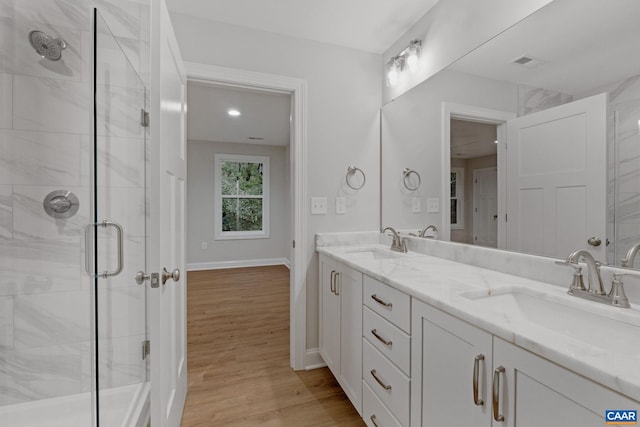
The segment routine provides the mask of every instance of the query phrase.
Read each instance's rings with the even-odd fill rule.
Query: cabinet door
[[[498,413],[505,418],[502,422],[492,421],[495,427],[537,427],[547,425],[574,427],[602,427],[605,423],[605,410],[637,409],[640,403],[630,399],[523,349],[498,338],[494,338],[494,370],[502,366],[505,370],[499,377],[499,390]]]
[[[464,426],[487,427],[491,426],[490,411],[491,400],[490,393],[489,376],[492,363],[492,339],[491,335],[467,323],[414,299],[412,303],[412,358],[411,427],[455,425]],[[477,383],[477,400],[474,401],[474,383]]]
[[[341,357],[340,366],[342,385],[345,392],[359,413],[362,414],[362,312],[362,273],[343,265],[337,264],[338,278],[337,292],[341,299]]]
[[[322,357],[329,368],[336,377],[340,376],[340,325],[341,321],[340,310],[340,297],[336,288],[337,284],[335,278],[336,272],[336,262],[328,257],[321,255],[320,258],[320,323],[320,346],[319,350]]]

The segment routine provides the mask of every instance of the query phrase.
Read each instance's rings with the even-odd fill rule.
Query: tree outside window
[[[216,239],[232,239],[265,238],[269,237],[268,222],[269,157],[218,154],[215,161],[216,189]]]

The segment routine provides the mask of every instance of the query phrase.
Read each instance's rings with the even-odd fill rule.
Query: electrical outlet
[[[205,241],[204,240],[201,244],[201,249],[205,250],[208,249],[208,243]]]
[[[326,215],[327,213],[327,198],[325,197],[312,197],[311,200],[311,214],[314,215]]]
[[[420,213],[421,211],[421,201],[419,197],[413,197],[412,200],[412,213]]]
[[[335,210],[336,214],[345,214],[346,212],[346,198],[343,196],[338,196],[336,197],[335,206]]]
[[[427,201],[427,212],[430,213],[436,213],[440,212],[440,202],[439,198],[428,198]]]

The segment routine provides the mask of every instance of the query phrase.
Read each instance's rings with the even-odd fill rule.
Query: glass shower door
[[[94,194],[93,217],[94,226],[91,230],[95,244],[93,257],[94,285],[94,305],[95,337],[93,353],[94,376],[96,395],[95,404],[98,426],[103,427],[136,425],[148,397],[148,362],[146,294],[147,285],[144,280],[136,280],[137,273],[146,271],[146,138],[145,115],[147,95],[146,88],[122,48],[97,10],[95,14],[94,62],[94,158],[92,180]]]

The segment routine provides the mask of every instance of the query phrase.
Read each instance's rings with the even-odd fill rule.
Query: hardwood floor
[[[325,426],[361,426],[365,425],[327,368],[297,372],[289,367],[289,270],[283,266],[188,272],[188,379],[189,387],[181,426],[284,426],[288,427]]]

